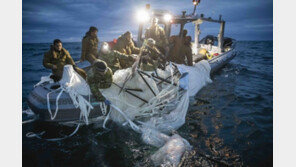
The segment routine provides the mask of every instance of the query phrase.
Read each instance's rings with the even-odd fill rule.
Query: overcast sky
[[[145,7],[145,4],[150,3],[152,9],[165,9],[170,11],[174,14],[179,14],[185,10],[190,14],[193,9],[192,0],[101,0],[23,0],[23,10],[22,14],[23,22],[23,43],[28,43],[51,42],[56,38],[60,38],[64,42],[75,42],[80,41],[90,26],[94,26],[98,27],[99,31],[98,35],[101,41],[109,41],[128,30],[136,36],[138,28],[138,24],[135,15],[136,11],[140,8]],[[207,17],[218,18],[221,13],[223,18],[226,22],[225,35],[239,40],[273,40],[273,0],[201,0],[200,4],[197,8],[197,13],[203,13]],[[209,34],[217,35],[219,28],[218,24],[202,24],[202,36]],[[185,27],[190,30],[194,27],[190,24]],[[193,36],[193,33],[188,34]]]

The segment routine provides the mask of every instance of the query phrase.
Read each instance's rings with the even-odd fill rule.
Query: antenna
[[[196,13],[196,6],[202,1],[200,0],[193,0],[192,3],[193,1],[194,9],[192,15],[194,16]]]

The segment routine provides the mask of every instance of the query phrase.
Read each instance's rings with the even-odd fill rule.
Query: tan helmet
[[[153,47],[155,44],[156,43],[154,39],[150,38],[148,38],[147,41],[147,45],[151,47]]]

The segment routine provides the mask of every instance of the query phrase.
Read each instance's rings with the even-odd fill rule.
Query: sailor
[[[114,46],[113,50],[117,50],[118,52],[123,53],[128,55],[135,54],[139,54],[140,50],[139,48],[135,46],[133,40],[132,41],[132,36],[131,32],[128,31],[126,32],[117,39],[117,43]]]
[[[167,59],[172,62],[177,62],[178,56],[179,58],[181,48],[184,42],[179,36],[175,35],[176,36],[171,36],[169,40],[170,46],[169,55]]]
[[[170,37],[169,40],[170,49],[169,54],[170,55],[169,59],[170,61],[174,61],[174,57],[175,57],[179,54],[181,46],[183,45],[185,39],[187,34],[187,30],[185,28],[180,35],[181,36],[175,35]]]
[[[164,54],[169,51],[168,45],[168,41],[166,36],[165,33],[164,29],[158,25],[158,19],[153,17],[151,26],[146,30],[145,35],[145,39],[151,38],[155,40],[156,42],[156,47]]]
[[[188,66],[192,66],[193,64],[193,58],[192,54],[191,41],[192,40],[191,36],[186,36],[184,40],[184,44],[182,45],[181,49],[180,53],[181,51],[180,57],[181,55],[181,60],[183,63],[181,64],[186,64]],[[185,60],[186,57],[187,63]]]
[[[185,36],[187,35],[187,31],[188,30],[184,29],[181,37],[179,36],[172,36],[170,39],[170,43],[172,46],[169,53],[169,57],[168,60],[172,62],[174,62],[178,64],[185,64],[191,66],[192,66],[192,56],[191,41],[191,37],[189,36]],[[187,63],[185,63],[185,56],[187,59]]]
[[[165,64],[165,57],[158,49],[155,45],[157,43],[152,38],[148,38],[150,39],[147,39],[147,44],[144,50],[143,54],[141,58],[141,69],[144,71],[152,71],[159,67],[163,68],[160,66]]]
[[[98,29],[97,28],[92,26],[93,27],[90,27],[88,32],[85,35],[82,40],[82,49],[80,61],[82,62],[86,60],[90,62],[92,64],[98,57],[98,46],[99,40],[97,36]]]
[[[53,45],[51,45],[50,50],[44,54],[43,63],[43,65],[45,68],[52,69],[52,73],[51,77],[55,82],[59,81],[62,77],[63,73],[63,70],[64,66],[68,64],[73,65],[74,70],[81,76],[85,79],[86,79],[86,74],[84,70],[77,67],[74,62],[70,54],[66,49],[62,47],[62,43],[61,40],[57,39],[56,38],[53,42]]]
[[[131,66],[133,63],[135,59],[135,56],[131,55],[126,55],[128,54],[121,53],[115,50],[110,50],[108,43],[104,42],[103,42],[101,46],[101,48],[99,54],[99,59],[100,59],[106,62],[109,67],[110,67],[114,74],[118,69],[122,69],[122,67],[121,63],[124,63],[126,67],[127,66]]]
[[[89,84],[90,88],[91,91],[96,100],[105,102],[106,103],[107,102],[105,98],[101,93],[99,89],[105,89],[111,87],[113,80],[113,75],[112,71],[103,60],[96,59],[93,63],[90,69],[87,73],[87,83]]]

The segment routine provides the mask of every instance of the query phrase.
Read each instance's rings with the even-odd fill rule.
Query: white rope
[[[59,89],[57,89],[54,91],[47,93],[47,107],[52,121],[53,120],[56,118],[58,111],[58,103],[59,99],[62,94],[64,90],[60,87]],[[61,90],[57,97],[56,102],[56,107],[54,115],[52,113],[50,105],[50,99],[49,95],[52,93],[57,92],[59,90],[60,90],[61,89]]]

